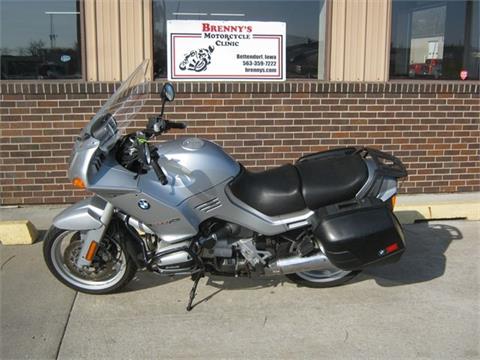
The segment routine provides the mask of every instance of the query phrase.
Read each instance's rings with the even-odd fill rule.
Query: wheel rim
[[[335,281],[343,278],[351,273],[351,271],[346,271],[339,268],[335,266],[328,260],[328,265],[324,264],[322,270],[313,270],[302,272],[295,273],[297,276],[307,281],[315,283],[326,283]],[[295,255],[296,251],[296,245],[292,244],[290,248],[290,253]],[[319,251],[324,254],[323,248],[319,242],[318,243]]]
[[[322,270],[316,270],[298,273],[296,273],[299,277],[303,279],[311,282],[320,283],[332,282],[343,278],[351,273],[350,271],[341,270],[332,265],[332,269]]]
[[[51,248],[51,260],[57,272],[64,280],[77,287],[88,290],[101,290],[112,287],[121,280],[126,271],[126,257],[119,244],[112,239],[105,245],[102,241],[100,245],[91,267],[80,269],[76,266],[75,261],[79,255],[82,242],[81,237],[81,233],[77,231],[65,231],[58,235],[55,239]]]

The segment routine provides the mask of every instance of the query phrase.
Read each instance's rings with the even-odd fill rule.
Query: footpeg
[[[253,239],[242,239],[233,244],[238,248],[245,259],[255,268],[259,265],[263,267],[266,263],[266,259],[270,258],[272,254],[268,251],[257,250],[253,242]]]
[[[303,240],[298,244],[298,253],[303,257],[307,256],[315,250],[315,246],[310,236],[305,236]]]

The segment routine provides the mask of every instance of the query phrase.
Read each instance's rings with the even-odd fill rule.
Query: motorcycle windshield
[[[96,139],[100,142],[100,146],[107,147],[115,142],[134,119],[141,109],[148,96],[147,74],[150,64],[150,60],[144,60],[136,69],[121,85],[96,114],[82,131],[82,136],[90,136]]]

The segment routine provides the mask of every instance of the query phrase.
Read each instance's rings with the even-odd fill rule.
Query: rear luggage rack
[[[337,148],[306,155],[302,157],[301,157],[295,162],[298,163],[305,162],[307,161],[320,159],[325,158],[339,157],[353,154],[360,150],[364,148],[360,149],[355,147],[345,147],[343,148]]]
[[[365,158],[369,156],[373,159],[377,166],[376,173],[377,176],[386,176],[398,178],[402,178],[408,175],[406,168],[400,160],[394,156],[376,149],[366,147],[357,149],[356,153],[360,154],[361,156]]]
[[[300,158],[295,162],[298,163],[325,158],[339,157],[358,154],[364,158],[371,157],[377,165],[377,176],[388,176],[398,178],[406,177],[408,174],[406,168],[400,160],[394,156],[376,149],[365,147],[343,147],[306,155]]]

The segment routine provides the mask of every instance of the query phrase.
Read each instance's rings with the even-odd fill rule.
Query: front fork
[[[79,256],[76,261],[76,265],[80,268],[91,265],[93,259],[96,252],[98,248],[98,245],[103,237],[113,215],[114,207],[111,203],[107,202],[102,215],[101,214],[100,221],[103,224],[98,228],[85,231],[82,231],[82,241],[83,241],[81,249]]]

